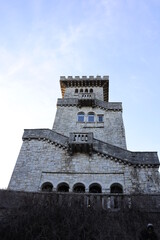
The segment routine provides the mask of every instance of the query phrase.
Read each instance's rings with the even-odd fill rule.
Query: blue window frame
[[[94,113],[89,113],[88,116],[88,122],[94,122],[95,121],[95,117]]]
[[[98,122],[103,122],[104,121],[103,117],[105,117],[103,115],[99,115],[97,116],[98,118]]]
[[[78,122],[84,122],[84,116],[85,116],[83,112],[79,112],[81,113],[78,113],[78,120],[77,118]]]

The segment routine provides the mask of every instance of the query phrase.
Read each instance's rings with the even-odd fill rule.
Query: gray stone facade
[[[94,191],[98,191],[102,193],[118,192],[127,194],[140,193],[155,193],[160,192],[159,160],[156,152],[131,152],[126,149],[125,133],[122,115],[122,104],[108,102],[109,90],[109,78],[106,76],[102,78],[98,75],[97,78],[89,77],[91,78],[81,77],[70,78],[61,77],[60,81],[62,93],[62,99],[58,99],[57,106],[57,111],[52,130],[48,129],[35,129],[25,130],[23,136],[23,143],[8,188],[13,190],[24,191],[42,191],[45,184],[51,184],[47,186],[52,186],[51,191],[61,191],[59,186],[64,186],[64,191],[74,192],[77,185],[83,187],[83,191],[87,193],[92,191],[92,186],[95,186]]]

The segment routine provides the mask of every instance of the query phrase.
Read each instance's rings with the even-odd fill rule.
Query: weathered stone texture
[[[89,189],[89,185],[93,183],[99,183],[102,187],[102,193],[110,193],[110,186],[114,183],[120,183],[123,187],[124,193],[128,194],[129,193],[141,192],[146,193],[153,192],[157,192],[159,188],[159,179],[158,170],[151,168],[136,168],[120,163],[105,157],[103,157],[95,153],[91,156],[82,153],[78,153],[71,156],[68,154],[67,150],[51,144],[46,141],[31,140],[29,141],[24,141],[9,185],[9,189],[31,191],[40,191],[41,187],[44,182],[51,182],[53,185],[55,191],[56,191],[58,184],[64,182],[68,183],[71,192],[75,183],[84,183],[87,192]]]
[[[54,123],[53,128],[53,130],[64,135],[69,136],[69,133],[77,131],[78,132],[93,132],[95,138],[125,149],[126,148],[125,133],[122,116],[122,112],[120,111],[106,111],[97,107],[93,108],[91,107],[87,107],[79,108],[75,106],[71,107],[63,107],[58,106]],[[88,122],[87,121],[87,114],[90,112],[94,112],[95,114],[96,121],[94,123]],[[85,113],[85,121],[84,123],[80,122],[77,121],[77,115],[80,111]],[[97,115],[101,114],[105,115],[104,116],[104,121],[103,123],[99,122],[97,122]]]
[[[80,92],[80,88],[81,90],[82,88],[84,93],[87,88],[89,93],[90,89],[93,89],[93,91],[95,94],[95,98],[103,101],[104,100],[103,97],[103,88],[101,87],[75,87],[77,88],[73,87],[71,88],[66,88],[66,89],[65,93],[64,98],[78,98],[78,92],[77,94],[75,93],[75,89],[79,89],[78,90],[79,93]]]
[[[100,184],[103,193],[110,193],[110,188],[113,183],[117,183],[121,185],[125,194],[138,193],[151,193],[160,192],[160,176],[158,170],[159,160],[156,152],[131,152],[126,149],[125,129],[124,128],[122,114],[122,103],[108,102],[108,91],[109,87],[108,76],[103,78],[97,76],[96,78],[92,77],[87,78],[83,77],[68,78],[62,77],[60,82],[63,99],[58,99],[57,106],[57,110],[52,130],[48,129],[30,129],[24,131],[22,147],[9,185],[9,189],[25,191],[40,191],[43,183],[48,182],[53,183],[53,191],[56,191],[59,184],[65,181],[69,186],[69,191],[73,192],[73,186],[77,183],[83,183],[85,186],[85,191],[89,192],[89,186],[93,183]],[[87,90],[93,89],[93,94],[81,96],[80,89]],[[77,116],[80,111],[85,114],[84,122],[79,122]],[[90,112],[94,113],[94,122],[89,122],[87,117]],[[98,115],[103,115],[103,121],[98,122]],[[75,89],[78,89],[78,93],[75,93]],[[83,140],[79,137],[83,135]],[[83,134],[85,132],[85,141]]]

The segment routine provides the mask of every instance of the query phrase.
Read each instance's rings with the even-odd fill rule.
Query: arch
[[[123,186],[121,184],[117,183],[113,183],[110,187],[110,192],[113,193],[123,193]]]
[[[85,93],[88,93],[88,89],[85,89]]]
[[[58,184],[57,189],[58,192],[69,192],[69,185],[65,182],[61,182],[63,183]]]
[[[93,89],[91,87],[90,92],[91,93],[93,93]]]
[[[89,112],[88,115],[87,119],[89,123],[90,122],[94,122],[95,120],[95,113],[93,112]]]
[[[82,183],[76,183],[73,187],[73,192],[80,193],[85,193],[85,185]]]
[[[83,89],[81,87],[80,92],[81,93],[83,93]]]
[[[75,89],[75,93],[78,93],[78,89]]]
[[[46,182],[42,184],[41,189],[42,191],[47,192],[51,192],[53,189],[53,184],[50,182]]]
[[[100,184],[96,183],[92,183],[89,187],[89,193],[102,193],[102,188]]]
[[[77,121],[80,122],[84,122],[85,113],[83,112],[79,112],[77,115]]]

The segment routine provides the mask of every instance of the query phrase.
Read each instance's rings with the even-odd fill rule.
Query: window
[[[111,193],[123,193],[123,189],[122,185],[118,183],[115,183],[111,185],[110,190]]]
[[[95,119],[94,114],[94,113],[88,113],[88,122],[94,122],[94,117]]]
[[[90,89],[90,93],[93,93],[93,89]]]
[[[85,188],[84,184],[80,183],[76,183],[78,184],[75,184],[73,188],[73,192],[80,193],[84,193],[85,192]]]
[[[85,93],[88,93],[88,89],[85,89]]]
[[[103,117],[105,116],[101,115],[96,116],[98,117],[98,122],[103,122]]]
[[[96,183],[94,183],[90,185],[89,188],[89,193],[101,193],[102,191],[100,184]]]
[[[78,93],[78,89],[75,89],[75,93]]]
[[[80,89],[80,92],[83,93],[83,89]]]
[[[64,182],[65,183],[60,183],[57,188],[57,191],[60,192],[69,192],[69,185],[68,184]]]
[[[45,192],[51,192],[53,190],[53,186],[52,183],[48,182],[46,182],[42,184],[41,190]]]
[[[83,112],[79,112],[81,113],[78,113],[78,120],[77,118],[78,122],[84,122],[84,116],[85,116]]]

